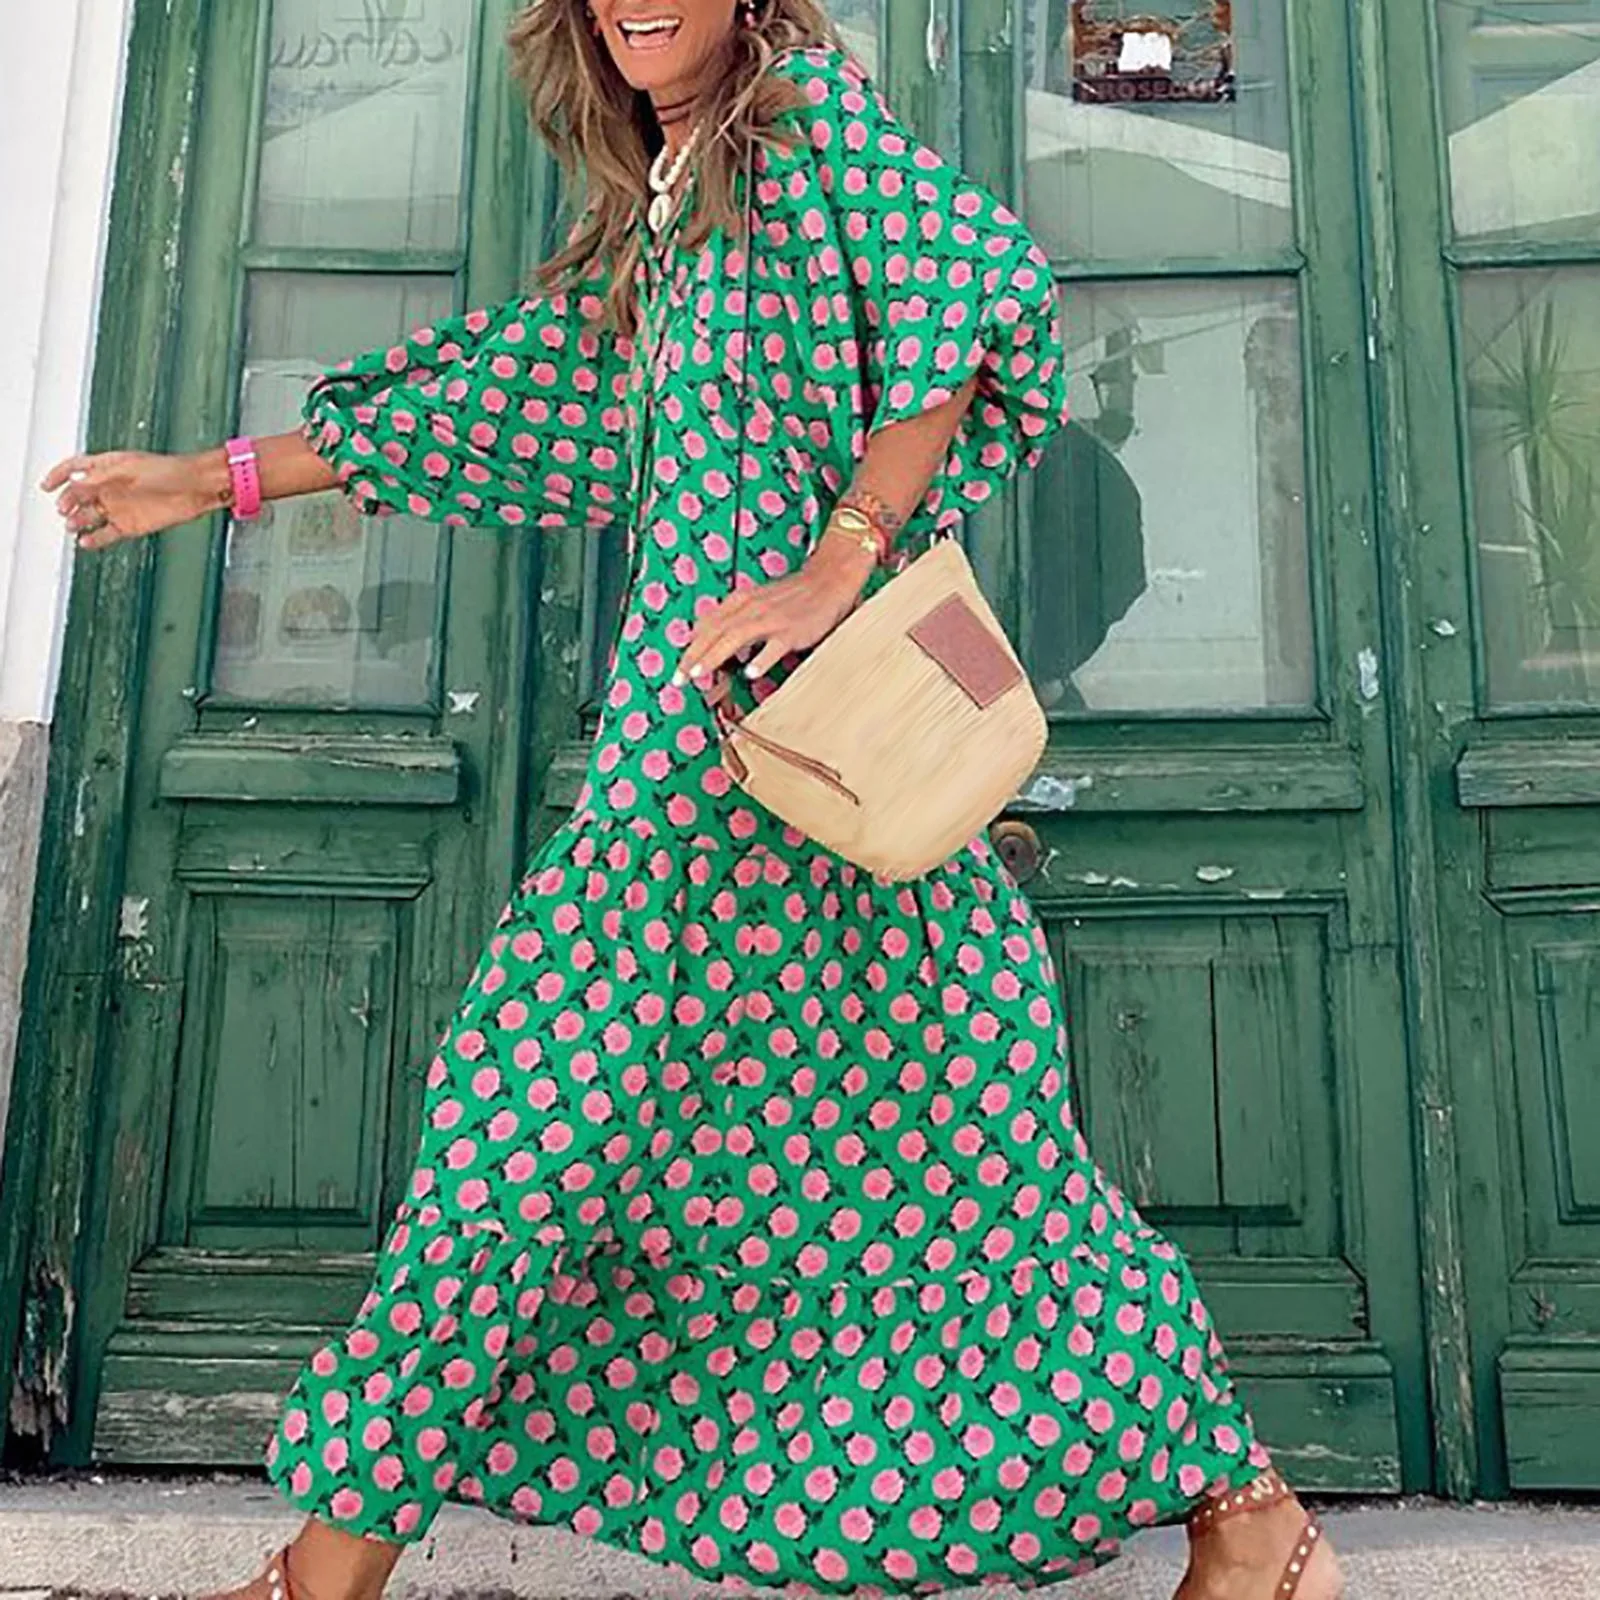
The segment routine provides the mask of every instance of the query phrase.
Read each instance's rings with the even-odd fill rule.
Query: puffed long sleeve
[[[976,396],[930,489],[926,508],[942,527],[989,499],[1014,470],[1036,464],[1046,443],[1066,420],[1066,385],[1056,297],[1049,260],[1014,213],[900,124],[854,59],[839,49],[791,52],[778,67],[797,84],[805,100],[789,117],[797,137],[792,150],[765,160],[755,197],[769,239],[805,280],[801,311],[815,355],[817,380],[854,419],[853,456],[879,430],[949,401],[975,375]]]
[[[303,409],[305,435],[363,512],[403,512],[451,524],[509,528],[604,527],[625,511],[628,496],[623,398],[629,343],[600,327],[598,293],[586,289],[522,297],[415,330],[399,345],[370,352],[325,373],[309,390]]]

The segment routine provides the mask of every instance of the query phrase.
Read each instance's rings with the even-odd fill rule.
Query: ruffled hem
[[[556,1271],[536,1322],[520,1336],[494,1403],[478,1418],[478,1446],[442,1496],[527,1525],[563,1528],[736,1593],[780,1583],[789,1593],[909,1594],[1004,1581],[1024,1589],[1087,1572],[1114,1558],[1132,1532],[1183,1519],[1204,1494],[1240,1487],[1270,1466],[1230,1388],[1214,1334],[1199,1328],[1165,1361],[1150,1352],[1142,1378],[1101,1370],[1081,1349],[1071,1301],[1095,1281],[1061,1264],[1025,1285],[1018,1275],[883,1285],[790,1286],[738,1284],[696,1271],[657,1274],[604,1254]],[[421,1537],[421,1523],[400,1534],[378,1502],[354,1510],[326,1474],[298,1481],[281,1455],[271,1473],[294,1504],[363,1537]]]

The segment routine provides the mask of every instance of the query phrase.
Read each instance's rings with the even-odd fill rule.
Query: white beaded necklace
[[[651,163],[648,174],[648,183],[652,195],[647,214],[647,220],[652,232],[659,234],[671,220],[674,209],[674,192],[699,139],[700,128],[697,124],[676,154],[668,161],[669,147],[664,144]]]

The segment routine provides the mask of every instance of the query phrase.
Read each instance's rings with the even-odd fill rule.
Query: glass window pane
[[[343,495],[331,493],[269,504],[260,520],[229,526],[213,674],[216,692],[253,701],[324,704],[414,705],[426,703],[434,653],[443,539],[437,526],[409,517],[362,518]],[[245,433],[268,434],[297,427],[305,390],[326,364],[344,356],[392,342],[408,330],[448,314],[454,301],[451,278],[256,273],[249,283],[241,423]]]
[[[1600,0],[1440,0],[1438,11],[1455,227],[1463,237],[1544,241],[1600,239]]]
[[[1032,478],[1029,667],[1047,707],[1060,712],[1223,711],[1310,707],[1315,685],[1305,498],[1301,342],[1296,286],[1291,280],[1227,283],[1172,282],[1067,289],[1065,318],[1074,418]]]
[[[834,0],[828,9],[845,43],[867,68],[874,73],[878,71],[881,34],[881,0]]]
[[[1259,253],[1287,247],[1294,238],[1284,0],[1230,0],[1216,0],[1022,0],[1026,86],[1026,199],[1028,220],[1047,249],[1063,259],[1110,260]],[[1101,53],[1117,57],[1122,21],[1147,29],[1155,12],[1175,29],[1174,61],[1210,59],[1230,37],[1238,92],[1235,103],[1084,103],[1073,98],[1074,64],[1095,37]]]
[[[450,249],[458,245],[469,64],[478,7],[470,0],[273,0],[256,211],[253,240],[262,245],[386,249]]]
[[[1600,267],[1483,271],[1464,275],[1462,287],[1474,517],[1490,700],[1499,705],[1600,707]]]

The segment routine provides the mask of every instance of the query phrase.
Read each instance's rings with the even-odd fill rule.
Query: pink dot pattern
[[[625,516],[632,531],[630,584],[587,776],[573,815],[537,854],[491,935],[428,1069],[418,1164],[357,1321],[303,1368],[267,1449],[272,1479],[294,1503],[357,1535],[412,1542],[451,1498],[632,1549],[732,1591],[916,1593],[987,1581],[1052,1582],[1108,1560],[1130,1530],[1182,1516],[1203,1493],[1246,1483],[1271,1463],[1230,1383],[1222,1348],[1186,1261],[1095,1165],[1072,1112],[1057,971],[1031,907],[982,837],[913,885],[882,885],[750,804],[721,769],[704,701],[669,680],[697,610],[729,588],[792,571],[874,429],[935,404],[976,374],[979,398],[911,531],[925,535],[991,495],[1060,425],[1063,387],[1049,267],[1017,219],[906,133],[847,55],[809,50],[781,60],[803,95],[789,148],[762,153],[751,261],[724,235],[645,285],[666,307],[665,331],[648,373],[590,320],[599,285],[460,318],[332,373],[307,400],[307,430],[361,505],[479,523],[595,526]],[[637,504],[627,475],[648,382],[654,401]],[[746,373],[751,404],[742,452],[728,393]]]

